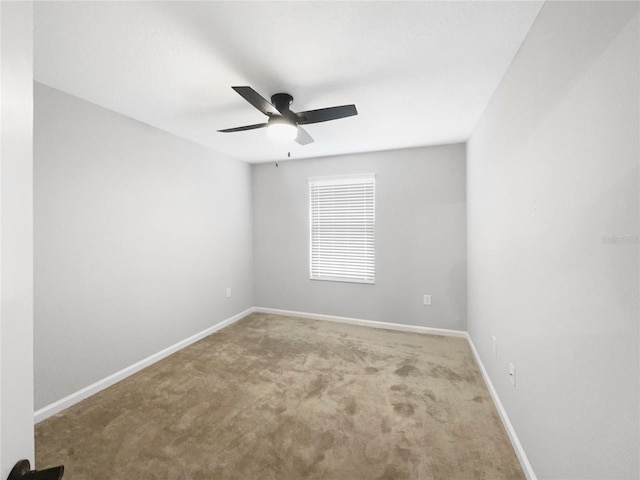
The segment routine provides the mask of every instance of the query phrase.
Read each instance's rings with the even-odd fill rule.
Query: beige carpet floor
[[[525,479],[465,339],[384,330],[256,313],[198,342],[78,404],[36,425],[36,464],[39,468],[64,463],[66,480],[156,480],[285,480],[304,479],[367,480]]]

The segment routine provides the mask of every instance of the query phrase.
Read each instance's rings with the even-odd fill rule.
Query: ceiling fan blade
[[[262,124],[256,124],[238,127],[219,130],[217,131],[219,132],[226,133],[243,131],[261,128],[265,127],[269,124],[265,123],[260,123]]]
[[[296,140],[297,143],[301,145],[306,145],[315,141],[313,139],[302,127],[298,126],[298,132]]]
[[[233,86],[232,88],[253,106],[261,112],[266,115],[279,114],[278,110],[268,101],[259,94],[249,86]]]
[[[355,105],[351,104],[352,105],[345,105],[312,110],[300,112],[296,114],[298,120],[298,124],[302,125],[307,124],[317,123],[353,116],[358,114]]]

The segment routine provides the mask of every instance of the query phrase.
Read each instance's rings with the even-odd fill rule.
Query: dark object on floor
[[[7,480],[59,480],[62,478],[64,471],[64,466],[62,465],[42,470],[31,470],[29,461],[25,459],[18,462],[11,471]]]

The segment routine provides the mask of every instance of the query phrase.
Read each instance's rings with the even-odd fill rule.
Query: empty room
[[[640,476],[640,2],[626,1],[0,1],[0,479],[330,480],[638,480]]]

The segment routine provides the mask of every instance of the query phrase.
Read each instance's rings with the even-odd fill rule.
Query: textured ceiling
[[[420,2],[73,2],[35,2],[34,76],[37,81],[206,146],[234,158],[254,162],[284,159],[289,151],[293,159],[466,141],[535,19],[543,2],[484,2],[478,1]],[[316,142],[306,146],[269,141],[264,129],[225,134],[215,130],[262,122],[267,119],[231,89],[232,85],[250,85],[266,98],[277,92],[289,92],[295,99],[291,109],[297,111],[355,103],[360,115],[305,127]]]

